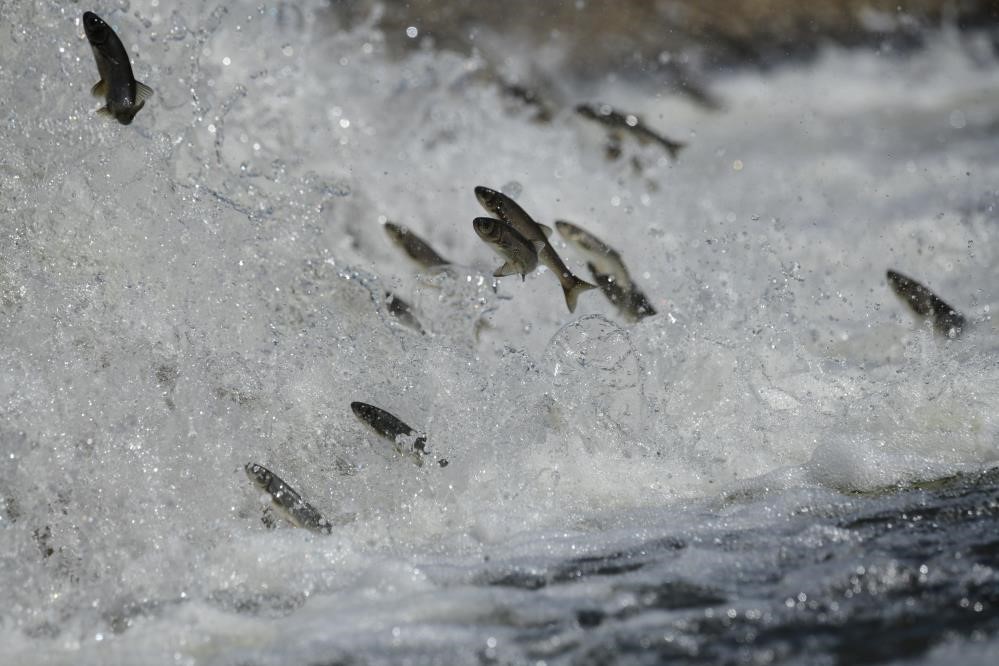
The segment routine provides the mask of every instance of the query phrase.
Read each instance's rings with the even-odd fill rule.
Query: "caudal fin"
[[[574,312],[576,307],[579,295],[585,291],[597,288],[596,285],[591,284],[582,280],[575,276],[570,275],[562,284],[567,305],[570,313]]]

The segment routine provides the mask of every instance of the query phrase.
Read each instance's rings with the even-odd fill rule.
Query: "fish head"
[[[478,217],[473,220],[473,227],[478,236],[483,240],[487,242],[495,242],[499,240],[501,233],[501,222],[492,218],[484,217]]]
[[[262,489],[266,489],[274,478],[272,473],[267,469],[261,465],[250,462],[245,465],[245,470],[247,475],[252,482]]]
[[[121,124],[126,125],[131,124],[135,116],[144,105],[144,101],[137,104],[124,104],[120,106],[115,105],[111,110],[112,114]]]
[[[95,46],[100,46],[106,43],[114,33],[108,25],[98,16],[92,12],[88,11],[83,14],[82,19],[86,35],[89,42]]]
[[[483,186],[477,186],[475,189],[475,194],[480,204],[487,210],[499,215],[503,208],[503,202],[504,196],[499,192]]]
[[[410,233],[409,228],[390,222],[385,222],[383,226],[387,234],[391,240],[401,247],[405,247]]]
[[[351,408],[354,414],[359,418],[366,421],[370,421],[374,416],[374,409],[372,406],[362,402],[356,401],[351,403]]]
[[[577,227],[571,223],[562,220],[558,220],[554,223],[557,230],[562,236],[568,240],[577,235]]]

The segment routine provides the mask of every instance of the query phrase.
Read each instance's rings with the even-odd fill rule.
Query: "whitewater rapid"
[[[527,627],[545,626],[588,592],[613,605],[584,582],[536,601],[524,585],[496,586],[505,571],[546,576],[563,561],[635,551],[694,585],[704,606],[715,604],[711,584],[737,566],[768,571],[774,543],[851,544],[851,531],[788,518],[833,506],[892,506],[885,489],[990,469],[999,458],[996,229],[999,68],[985,38],[943,30],[907,56],[828,48],[816,61],[709,78],[724,108],[710,112],[668,91],[610,78],[588,82],[582,98],[571,79],[552,78],[553,121],[545,124],[504,92],[484,59],[423,48],[394,60],[370,22],[342,31],[319,1],[270,5],[148,1],[94,8],[118,32],[154,96],[128,128],[94,115],[96,71],[75,4],[6,2],[0,52],[5,149],[0,156],[0,369],[0,663],[389,663],[407,654],[417,663],[539,663],[564,653],[509,648]],[[599,292],[586,292],[572,315],[552,274],[492,279],[499,260],[473,233],[476,184],[505,190],[546,225],[567,218],[616,248],[659,314],[627,325]],[[267,465],[327,515],[355,516],[328,537],[261,523],[261,500],[242,471],[249,460]],[[604,131],[571,112],[575,102],[612,103],[689,145],[676,160],[626,140],[622,159],[607,160]],[[962,340],[943,340],[913,318],[884,283],[889,267],[927,283],[974,322]],[[417,468],[364,428],[348,408],[355,399],[379,405],[421,430],[450,465]],[[389,243],[383,222],[406,224],[455,264],[448,271],[422,272]],[[738,558],[692,544],[744,529],[756,539]],[[386,310],[386,288],[412,304],[426,336],[399,325]],[[511,45],[507,69],[529,69],[531,45]],[[960,642],[938,648],[940,662],[979,651]],[[555,249],[585,278],[583,260],[559,240]],[[889,588],[898,578],[886,561],[878,565]],[[730,604],[740,618],[752,604],[743,599]]]

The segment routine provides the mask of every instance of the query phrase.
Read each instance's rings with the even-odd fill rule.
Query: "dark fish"
[[[420,323],[413,314],[410,305],[391,292],[385,291],[385,301],[389,313],[398,320],[400,324],[404,325],[422,334],[426,334]]]
[[[83,24],[87,38],[91,46],[101,79],[93,87],[91,91],[94,96],[105,98],[106,104],[98,113],[112,116],[125,125],[130,124],[137,112],[143,108],[146,100],[153,94],[153,90],[135,79],[131,67],[129,58],[121,41],[115,32],[97,15],[90,11],[83,13]]]
[[[402,454],[411,453],[417,466],[422,466],[424,458],[428,453],[426,447],[427,439],[426,435],[419,433],[415,430],[387,411],[365,403],[356,401],[351,403],[351,409],[356,416],[376,433],[394,444],[398,452]],[[447,466],[449,461],[442,459],[437,462],[442,467]]]
[[[534,109],[534,121],[540,123],[547,123],[551,122],[553,114],[549,106],[539,95],[537,91],[515,83],[503,83],[500,88],[504,94],[519,101],[525,105]]]
[[[918,282],[893,270],[888,270],[886,274],[889,284],[895,293],[917,314],[930,320],[937,333],[952,338],[959,337],[966,326],[966,318],[958,312],[926,287]]]
[[[538,241],[530,242],[509,223],[503,221],[485,217],[481,217],[473,219],[473,227],[478,236],[504,258],[508,260],[493,273],[494,277],[500,277],[515,274],[521,274],[523,279],[538,266],[538,252],[545,249],[545,243]]]
[[[589,232],[570,222],[559,220],[554,224],[561,235],[580,252],[586,256],[588,267],[601,290],[627,320],[636,321],[655,314],[655,309],[633,281],[618,252]]]
[[[637,321],[645,317],[655,315],[656,311],[643,292],[632,284],[630,289],[623,286],[618,282],[613,275],[601,273],[593,263],[588,262],[587,266],[593,275],[598,286],[611,303],[615,305],[623,316],[630,321]]]
[[[579,295],[587,290],[597,287],[574,276],[558,255],[547,238],[553,232],[550,228],[535,221],[511,198],[499,192],[479,185],[475,190],[476,197],[483,208],[511,226],[530,242],[540,242],[545,245],[538,253],[538,257],[555,275],[562,286],[569,311],[574,313]]]
[[[669,153],[670,157],[675,158],[677,154],[686,144],[669,139],[651,129],[637,116],[633,114],[623,114],[616,111],[609,106],[603,105],[596,107],[585,104],[576,106],[576,112],[583,117],[600,123],[614,130],[619,130],[628,132],[642,144],[653,143],[660,145]]]
[[[407,228],[387,221],[384,226],[386,232],[392,241],[415,262],[425,269],[451,264],[450,262],[442,257],[427,243]]]
[[[274,508],[284,517],[295,525],[320,534],[329,534],[332,529],[331,523],[316,509],[306,502],[299,494],[276,475],[261,465],[252,462],[246,464],[245,469],[247,475],[256,486],[269,494]]]

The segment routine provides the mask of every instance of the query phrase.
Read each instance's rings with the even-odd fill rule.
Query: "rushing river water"
[[[999,301],[999,63],[987,38],[942,29],[908,55],[827,48],[813,61],[706,77],[717,110],[668,89],[606,75],[584,83],[559,75],[557,53],[512,46],[504,66],[426,46],[392,58],[372,21],[341,30],[319,3],[121,2],[95,8],[118,32],[153,97],[128,128],[94,113],[97,73],[75,3],[3,2],[0,48],[4,147],[0,155],[0,664],[328,664],[997,663],[999,649],[999,335],[991,316]],[[501,259],[474,235],[477,184],[506,191],[541,222],[569,219],[614,246],[658,314],[629,324],[599,291],[586,292],[571,315],[551,271],[493,279]],[[336,525],[326,536],[263,519],[262,497],[242,469],[249,460],[270,467]],[[925,282],[971,321],[961,338],[947,340],[913,317],[885,283],[888,267]],[[349,407],[354,400],[382,406],[428,435],[429,449],[450,464],[416,466],[360,423]],[[573,112],[577,103],[612,104],[686,146],[676,159],[628,137],[608,148],[608,131]],[[453,264],[448,269],[422,270],[388,240],[385,221],[407,225]],[[548,74],[533,80],[544,114],[501,82],[538,65]],[[402,325],[391,313],[386,289],[409,303],[425,334]],[[573,271],[590,280],[583,258],[556,234],[551,241]]]

